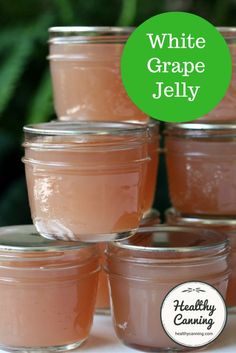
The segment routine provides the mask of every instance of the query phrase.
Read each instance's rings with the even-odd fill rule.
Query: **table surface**
[[[127,347],[120,343],[116,337],[113,329],[111,317],[109,316],[95,315],[94,323],[91,334],[88,340],[78,349],[70,352],[77,353],[129,353],[142,352]],[[217,340],[207,348],[200,351],[203,352],[230,353],[236,353],[236,313],[228,315],[228,322],[224,331]],[[4,352],[0,350],[0,353],[4,353]]]
[[[112,324],[111,317],[107,316],[100,316],[96,315],[94,320],[94,324],[92,330],[91,335],[85,344],[79,349],[75,352],[96,353],[130,353],[141,352],[136,350],[129,348],[121,344],[116,337],[113,329]],[[206,348],[200,352],[232,353],[236,353],[236,313],[228,315],[228,322],[224,331],[219,337],[218,340],[213,343],[207,348]]]

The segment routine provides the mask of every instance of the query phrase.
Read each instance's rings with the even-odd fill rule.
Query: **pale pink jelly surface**
[[[26,148],[25,157],[30,160],[26,164],[26,174],[29,198],[33,221],[39,233],[51,238],[92,241],[105,241],[110,239],[110,234],[132,231],[138,228],[143,212],[143,198],[147,159],[147,144],[137,143],[129,147],[117,149],[110,147],[104,150],[104,146],[94,145],[92,150],[86,151],[86,143],[82,144],[84,148],[74,149],[75,144],[68,147],[69,142],[65,142],[66,148],[55,151],[51,150]]]
[[[177,349],[181,350],[181,346],[175,343],[168,337],[163,328],[160,319],[161,304],[168,292],[174,287],[183,282],[197,280],[206,282],[214,286],[225,298],[228,280],[223,273],[227,270],[227,264],[226,260],[207,260],[203,263],[196,263],[178,264],[175,262],[164,265],[157,264],[153,266],[143,265],[139,263],[122,261],[122,256],[120,251],[121,259],[108,259],[109,278],[111,290],[113,318],[115,330],[118,336],[126,345],[141,349],[145,351],[153,351],[172,349]]]
[[[98,270],[98,261],[97,257],[88,259],[84,262],[83,255],[74,255],[74,259],[69,258],[60,260],[60,253],[54,258],[37,261],[37,263],[28,261],[22,264],[22,259],[11,261],[7,265],[6,260],[0,262],[0,346],[15,348],[62,346],[78,342],[81,342],[87,338],[92,324],[95,302],[97,286]],[[32,254],[33,258],[38,255]],[[6,268],[1,266],[9,266]]]
[[[231,53],[232,59],[232,77],[228,90],[225,95],[223,99],[220,102],[213,110],[206,115],[197,120],[203,121],[206,122],[223,121],[227,122],[228,121],[235,121],[236,119],[235,113],[236,111],[236,98],[235,100],[236,94],[236,35],[234,38],[234,44],[228,44]]]
[[[236,141],[229,140],[222,138],[221,140],[204,138],[193,141],[193,140],[169,136],[166,139],[166,153],[168,174],[169,188],[171,200],[173,205],[176,210],[183,214],[190,215],[207,215],[232,216],[236,216]]]
[[[50,56],[58,55],[61,56],[59,60],[51,58],[50,63],[53,87],[55,109],[59,119],[64,120],[104,120],[115,121],[134,120],[147,121],[147,116],[137,108],[128,96],[122,84],[120,72],[120,60],[124,45],[122,44],[68,44],[50,44]]]

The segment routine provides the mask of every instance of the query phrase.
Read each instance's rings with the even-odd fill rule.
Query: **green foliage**
[[[121,11],[119,19],[118,17],[117,25],[122,26],[128,26],[132,25],[135,21],[137,6],[137,0],[128,0],[130,1],[123,0],[122,10]]]
[[[28,204],[27,195],[26,185],[24,177],[20,177],[12,182],[10,186],[6,189],[3,196],[0,200],[0,226],[3,226],[19,224],[28,224],[32,223]]]
[[[30,103],[30,108],[28,116],[25,123],[28,124],[33,124],[47,121],[49,116],[50,117],[53,113],[53,106],[52,101],[51,86],[51,82],[50,75],[48,70],[47,69],[43,75],[38,87],[35,95]]]
[[[75,15],[72,8],[71,3],[69,0],[54,0],[55,5],[57,8],[61,19],[63,24],[66,25],[70,25],[70,24],[75,22]]]
[[[15,46],[12,50],[4,64],[1,69],[0,74],[0,82],[2,83],[0,87],[0,116],[4,110],[14,94],[14,90],[23,72],[25,66],[30,55],[32,51],[32,43],[27,37],[26,39],[18,41]],[[1,43],[1,37],[0,40]]]

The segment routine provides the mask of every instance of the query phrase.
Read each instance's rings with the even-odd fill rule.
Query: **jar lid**
[[[4,227],[0,228],[0,252],[21,252],[51,252],[60,251],[77,250],[86,247],[91,246],[91,244],[84,243],[80,242],[76,242],[53,240],[49,240],[40,236],[36,229],[33,225],[19,225],[15,226]]]
[[[236,228],[236,219],[234,218],[220,217],[219,216],[215,217],[210,217],[200,216],[202,217],[194,216],[186,216],[182,215],[173,208],[168,208],[165,213],[167,223],[170,220],[172,225],[174,221],[176,225],[177,224],[182,225],[184,224],[192,226],[196,225],[211,226],[235,226]]]
[[[165,125],[168,132],[168,130],[171,130],[177,129],[184,130],[233,130],[231,129],[236,130],[236,120],[235,123],[226,123],[228,124],[223,123],[219,123],[215,124],[211,123],[185,123],[173,124],[173,123]]]
[[[188,123],[170,124],[166,124],[165,133],[166,135],[170,135],[172,136],[189,138],[193,137],[198,138],[220,138],[224,139],[227,138],[231,139],[236,137],[236,121],[232,123]]]
[[[229,38],[236,38],[236,27],[217,27],[217,29],[224,37],[224,38],[228,39]]]
[[[98,26],[61,26],[57,27],[52,27],[48,29],[50,38],[49,43],[59,44],[74,43],[85,43],[89,42],[90,43],[94,41],[96,43],[117,43],[115,42],[121,43],[126,41],[128,36],[134,31],[135,27],[120,27]]]
[[[181,226],[156,225],[158,226],[140,228],[134,236],[125,241],[112,243],[112,246],[141,252],[162,252],[177,253],[191,253],[194,255],[195,252],[212,250],[217,251],[224,250],[228,244],[227,237],[222,233],[207,229]]]
[[[83,121],[75,122],[61,122],[53,121],[51,122],[24,126],[23,130],[26,133],[38,135],[59,136],[70,136],[93,135],[100,136],[109,135],[141,135],[147,132],[147,125],[141,124],[137,124],[118,122]]]
[[[129,120],[123,122],[125,122],[133,124],[142,125],[147,126],[148,130],[149,137],[157,136],[159,137],[158,133],[159,135],[160,122],[157,120],[149,117],[147,121]]]

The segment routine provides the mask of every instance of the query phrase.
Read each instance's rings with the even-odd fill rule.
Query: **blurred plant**
[[[22,152],[20,145],[22,137],[22,126],[26,124],[47,121],[55,117],[53,110],[50,76],[46,58],[48,50],[47,41],[48,37],[47,28],[56,25],[117,25],[122,26],[137,25],[152,16],[164,11],[180,10],[193,12],[211,20],[215,25],[235,24],[236,0],[115,0],[24,0],[10,1],[0,0],[1,27],[0,34],[0,162],[0,225],[10,224],[15,222],[24,223],[29,221],[29,213],[22,165],[20,159]],[[167,197],[166,192],[158,202],[161,209],[167,205]],[[164,183],[165,176],[161,177],[161,183]],[[162,189],[166,190],[166,185]]]

